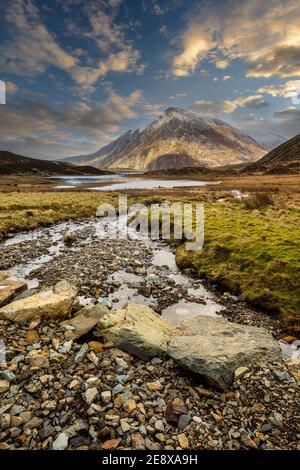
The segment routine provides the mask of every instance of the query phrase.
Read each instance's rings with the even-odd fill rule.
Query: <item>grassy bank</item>
[[[7,233],[25,230],[30,230],[38,227],[52,224],[60,221],[95,215],[96,209],[101,203],[113,203],[117,201],[117,196],[105,192],[97,193],[80,192],[72,193],[64,193],[0,193],[0,241]]]
[[[177,249],[177,263],[182,267],[192,267],[198,275],[218,284],[226,290],[243,296],[245,300],[272,313],[280,313],[289,329],[300,334],[300,232],[299,228],[300,214],[299,207],[277,205],[251,210],[245,208],[245,203],[241,201],[236,203],[210,204],[205,204],[205,245],[201,251],[186,251],[182,243]]]

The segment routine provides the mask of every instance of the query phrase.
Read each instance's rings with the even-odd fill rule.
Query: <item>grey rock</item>
[[[267,361],[280,360],[280,346],[264,328],[248,326],[232,323],[222,319],[205,316],[199,316],[189,320],[183,321],[172,334],[167,352],[169,356],[181,366],[197,374],[210,384],[222,390],[227,390],[233,382],[235,370],[242,366],[248,367],[259,358]]]

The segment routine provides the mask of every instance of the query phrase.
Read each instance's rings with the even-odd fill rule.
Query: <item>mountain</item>
[[[0,175],[37,175],[41,176],[58,175],[96,175],[104,173],[98,169],[88,166],[80,166],[64,162],[40,160],[18,155],[8,151],[0,151]]]
[[[199,166],[210,167],[229,164],[246,163],[257,160],[265,153],[265,149],[253,139],[236,128],[220,120],[201,116],[191,111],[178,108],[168,108],[158,119],[152,122],[142,130],[129,131],[93,154],[74,157],[65,160],[83,164],[89,164],[99,168],[125,168],[137,170],[153,170]]]
[[[268,151],[270,151],[276,148],[282,144],[287,141],[287,139],[281,135],[273,133],[265,132],[256,132],[254,133],[252,132],[248,134],[264,148]]]
[[[300,133],[293,138],[289,140],[275,149],[268,153],[262,158],[254,163],[248,165],[244,168],[243,172],[259,172],[265,174],[300,174]]]

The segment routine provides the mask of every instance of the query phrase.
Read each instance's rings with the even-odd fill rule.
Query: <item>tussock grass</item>
[[[261,193],[256,193],[249,195],[246,199],[245,197],[244,204],[245,208],[249,210],[257,209],[270,205],[274,205],[274,201],[273,197],[270,193],[264,192],[259,192]]]

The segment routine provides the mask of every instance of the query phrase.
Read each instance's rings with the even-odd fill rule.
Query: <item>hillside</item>
[[[103,173],[103,172],[96,168],[89,166],[81,166],[65,162],[41,160],[18,155],[7,151],[0,151],[0,175],[37,175],[41,176],[62,175],[97,175]]]
[[[278,147],[267,154],[262,158],[256,162],[251,164],[247,165],[244,170],[246,172],[258,172],[264,174],[296,174],[300,173],[300,133],[288,141]]]
[[[172,169],[197,166],[208,167],[252,162],[264,155],[265,151],[256,141],[236,128],[220,120],[201,116],[193,112],[178,108],[168,108],[158,119],[152,122],[142,130],[129,131],[95,153],[90,155],[74,157],[66,160],[82,164],[89,164],[99,168],[126,168],[145,171],[149,170]]]

